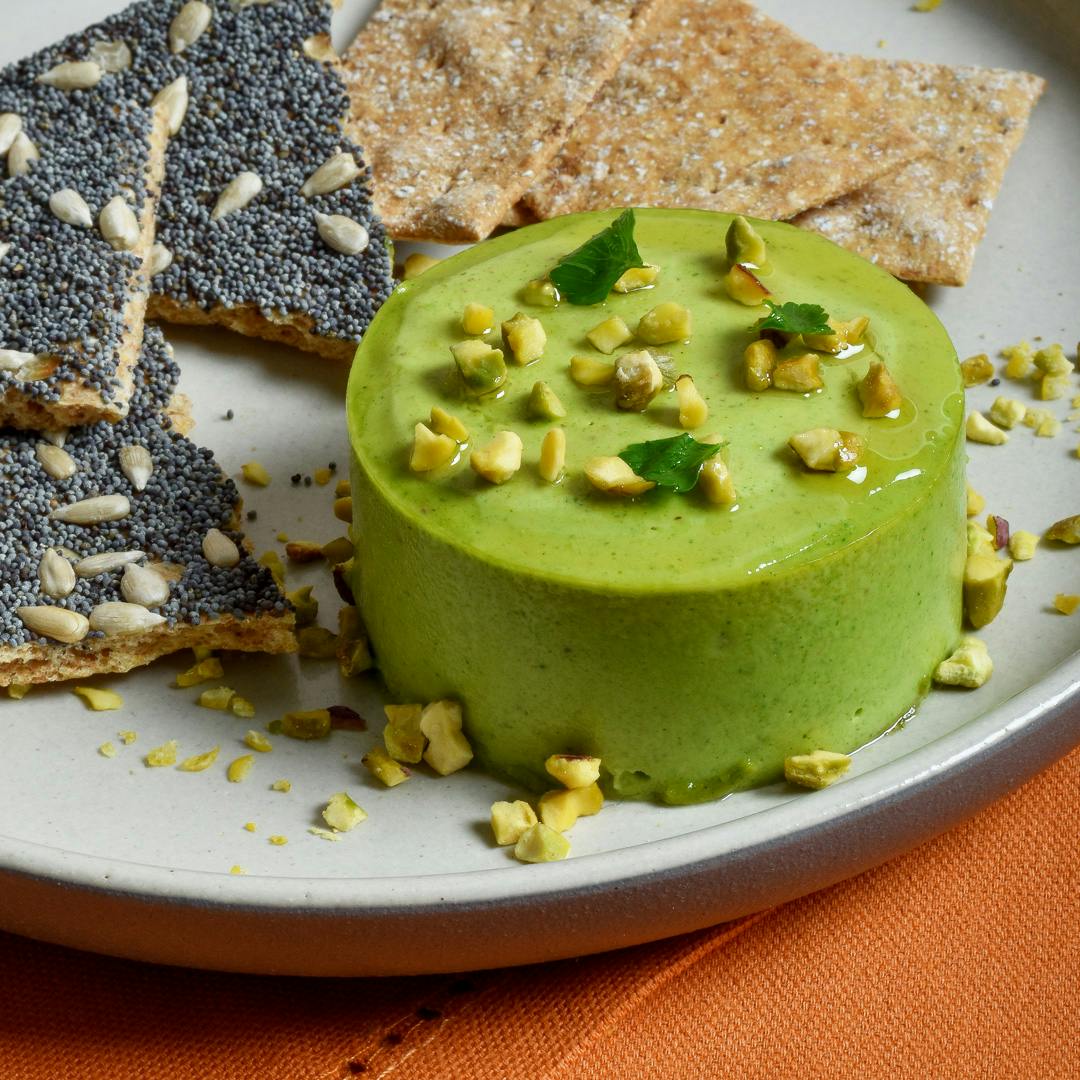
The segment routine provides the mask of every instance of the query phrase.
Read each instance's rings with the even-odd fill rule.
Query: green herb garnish
[[[628,208],[611,224],[574,251],[563,258],[549,276],[563,298],[576,305],[593,305],[606,299],[612,287],[627,269],[645,266],[634,240],[634,211]]]
[[[678,493],[688,492],[696,486],[702,464],[720,450],[724,444],[699,443],[687,432],[678,436],[631,445],[620,453],[619,457],[631,467],[636,475],[653,482],[659,487],[669,488]]]
[[[829,335],[834,332],[828,323],[829,316],[823,308],[814,304],[802,304],[790,302],[778,305],[769,300],[764,300],[771,310],[770,314],[757,322],[751,329],[756,330],[775,330],[792,334]]]

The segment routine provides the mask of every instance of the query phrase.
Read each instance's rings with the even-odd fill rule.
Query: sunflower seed
[[[37,360],[36,354],[6,349],[0,349],[0,371],[17,372],[30,363]]]
[[[76,612],[57,606],[44,605],[18,607],[15,612],[27,628],[33,633],[69,644],[82,640],[90,629],[90,625],[86,617]]]
[[[169,584],[160,574],[145,566],[132,562],[125,565],[121,582],[121,593],[126,601],[148,608],[158,607],[167,602],[170,594]]]
[[[22,129],[22,121],[20,116],[15,113],[7,112],[0,114],[0,155],[5,154],[9,151],[15,139]]]
[[[136,632],[160,625],[166,621],[164,617],[150,611],[142,605],[124,602],[112,601],[96,605],[91,611],[88,628],[102,632],[108,636]]]
[[[165,271],[173,263],[173,255],[170,249],[160,243],[155,243],[151,248],[146,261],[146,271],[148,277],[152,277]]]
[[[30,166],[33,161],[39,160],[40,154],[36,146],[24,131],[19,131],[15,136],[8,153],[7,160],[8,174],[12,177],[23,175],[29,172]]]
[[[159,90],[151,102],[153,106],[164,109],[170,136],[176,135],[182,124],[189,105],[189,90],[187,77],[182,75]]]
[[[46,548],[38,566],[38,576],[42,592],[53,599],[62,599],[68,596],[74,589],[76,582],[75,572],[70,562],[51,548]]]
[[[103,496],[97,496],[82,500],[54,509],[49,515],[51,520],[80,525],[89,525],[120,520],[130,515],[130,504],[127,496],[114,494]]]
[[[235,11],[241,10],[253,6],[266,6],[275,0],[230,0],[230,6]]]
[[[351,153],[340,151],[329,158],[312,173],[301,187],[301,194],[308,198],[333,192],[347,185],[361,173]]]
[[[145,555],[144,551],[134,550],[127,551],[114,551],[98,553],[78,560],[74,568],[76,575],[81,578],[88,578],[111,572],[143,559]]]
[[[140,238],[140,230],[138,220],[134,212],[123,196],[117,195],[106,204],[99,216],[99,227],[102,235],[116,251],[130,251],[136,246]]]
[[[317,212],[314,215],[318,232],[324,243],[332,249],[346,255],[356,255],[365,251],[369,243],[369,232],[360,224],[352,219],[342,215],[329,215]]]
[[[71,549],[61,545],[57,545],[54,549],[59,554],[73,563],[77,563],[81,558],[79,554]]]
[[[46,473],[55,480],[64,480],[75,474],[77,466],[73,458],[63,449],[46,442],[37,443],[35,450],[36,458]]]
[[[93,61],[67,61],[59,64],[37,77],[37,82],[66,91],[93,87],[102,79],[103,71],[99,64]]]
[[[211,220],[215,221],[235,211],[246,207],[261,191],[263,186],[261,178],[253,172],[243,171],[229,182],[219,196],[211,215]]]
[[[178,54],[196,42],[210,24],[212,13],[208,5],[200,0],[188,0],[171,22],[168,35],[171,53]]]
[[[42,438],[53,445],[61,448],[65,445],[69,430],[68,428],[58,428],[56,429],[45,429],[40,432]]]
[[[137,444],[131,444],[121,448],[118,455],[121,469],[124,475],[136,490],[140,492],[144,490],[153,471],[153,460],[149,452],[144,446]]]
[[[105,73],[115,73],[129,69],[132,64],[132,55],[130,47],[122,40],[115,41],[101,41],[94,43],[90,50],[89,58],[98,64]]]
[[[218,529],[212,528],[205,535],[202,545],[204,556],[211,565],[222,568],[230,568],[236,566],[240,560],[240,552],[234,541]]]
[[[52,194],[49,198],[50,209],[57,218],[69,225],[88,228],[92,227],[93,221],[90,210],[86,202],[78,192],[70,188],[64,188]]]

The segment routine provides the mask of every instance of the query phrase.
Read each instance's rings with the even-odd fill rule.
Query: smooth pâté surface
[[[825,388],[817,393],[749,392],[743,383],[742,356],[760,312],[730,300],[722,287],[727,214],[655,210],[639,212],[636,236],[643,258],[662,267],[658,286],[592,306],[529,310],[548,332],[544,357],[526,368],[513,367],[501,396],[470,400],[459,387],[448,345],[459,339],[463,303],[474,300],[495,308],[497,322],[522,308],[520,289],[613,219],[613,212],[557,220],[481,245],[402,286],[377,318],[354,364],[349,398],[358,540],[356,590],[388,688],[401,700],[454,696],[465,702],[469,732],[482,763],[533,788],[545,784],[542,762],[553,751],[601,755],[613,791],[690,802],[777,778],[785,756],[818,748],[849,751],[888,728],[927,692],[930,673],[959,635],[963,534],[961,424],[963,403],[954,349],[936,319],[904,286],[828,242],[784,225],[758,224],[769,246],[767,282],[776,299],[819,303],[837,318],[869,315],[872,345],[841,359],[823,357]],[[584,390],[571,382],[567,364],[573,353],[605,358],[585,341],[587,330],[614,313],[634,328],[640,316],[664,299],[688,305],[695,319],[691,339],[664,346],[678,372],[691,372],[711,409],[702,431],[722,433],[740,498],[732,509],[710,506],[698,492],[616,499],[593,491],[581,471],[586,459],[680,432],[673,395],[660,395],[643,414],[617,411],[610,390]],[[434,474],[413,475],[407,468],[412,431],[436,403],[462,418],[476,447],[504,428],[518,431],[526,445],[523,469],[498,488],[476,477],[462,458]],[[792,434],[821,425],[858,432],[870,447],[862,465],[848,473],[808,473],[785,445]],[[567,474],[560,485],[542,482],[535,467],[545,424],[527,420],[524,403],[535,380],[547,380],[566,406]],[[906,399],[895,417],[864,419],[855,387],[874,355],[886,359]]]

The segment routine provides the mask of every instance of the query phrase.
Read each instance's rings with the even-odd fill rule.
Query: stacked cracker
[[[559,73],[549,56],[538,69],[528,51],[551,39],[533,15],[526,33],[515,5],[497,6],[483,50],[476,47],[452,0],[432,7],[448,14],[445,24],[402,0],[385,3],[345,56],[356,131],[380,148],[373,158],[375,197],[395,236],[439,240],[473,239],[489,230],[496,207],[502,207],[501,223],[513,226],[559,214],[628,204],[697,207],[784,219],[821,232],[909,281],[964,284],[1009,158],[1018,145],[1044,82],[1024,73],[876,61],[828,55],[740,0],[656,0],[630,27],[620,64],[584,109],[568,94],[578,116],[564,139],[554,123],[537,143],[535,118],[529,111],[536,72]],[[557,36],[556,58],[575,53],[564,32]],[[579,12],[593,5],[582,2],[562,5],[564,27],[568,7]],[[483,77],[487,65],[497,68],[500,79]]]

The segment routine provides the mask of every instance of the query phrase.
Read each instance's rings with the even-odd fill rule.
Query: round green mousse
[[[821,748],[848,753],[908,715],[929,687],[931,672],[960,636],[964,532],[963,392],[954,349],[936,317],[907,287],[819,236],[780,223],[754,222],[769,247],[766,283],[776,300],[819,304],[834,318],[870,317],[866,344],[838,357],[821,354],[825,388],[810,394],[745,389],[742,358],[761,310],[734,302],[723,289],[728,214],[658,209],[637,211],[635,237],[643,259],[661,268],[656,286],[587,306],[529,307],[521,289],[616,218],[616,210],[551,220],[480,244],[401,284],[373,322],[357,354],[348,391],[356,545],[355,593],[388,690],[400,702],[456,698],[464,704],[468,735],[483,766],[534,789],[552,786],[542,763],[553,752],[601,756],[608,792],[675,803],[704,800],[781,777],[784,757]],[[572,354],[612,360],[588,345],[586,332],[613,314],[634,328],[642,315],[662,301],[677,301],[693,313],[692,337],[658,348],[694,379],[711,412],[699,435],[720,433],[739,497],[733,506],[712,506],[698,489],[682,495],[659,489],[632,499],[600,493],[583,476],[587,459],[680,433],[675,393],[661,393],[642,414],[618,411],[610,389],[583,390],[569,378]],[[467,301],[494,308],[495,328],[520,310],[541,320],[548,339],[543,358],[523,368],[512,364],[502,393],[476,399],[465,391],[450,353]],[[858,467],[846,473],[810,473],[786,445],[792,435],[818,426],[856,432],[868,447]],[[467,426],[469,442],[454,463],[422,475],[409,471],[413,430],[438,404]],[[514,430],[524,442],[523,468],[499,487],[473,474],[467,457],[501,430]],[[864,419],[856,385],[875,358],[884,360],[903,393],[904,404],[888,418]],[[566,476],[557,485],[543,482],[537,468],[542,437],[554,425],[566,429]],[[567,410],[555,424],[529,419],[525,404],[536,380],[548,382]],[[616,353],[643,347],[631,340]]]

